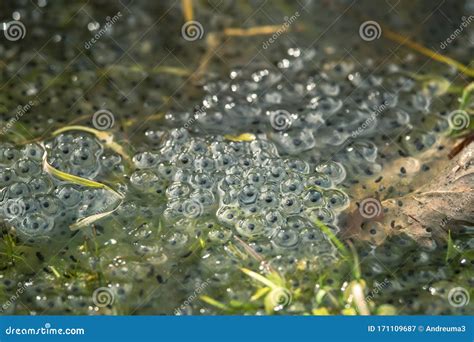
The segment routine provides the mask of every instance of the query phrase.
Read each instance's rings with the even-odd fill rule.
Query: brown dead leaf
[[[463,225],[474,223],[474,174],[473,170],[474,156],[474,143],[471,143],[462,150],[444,169],[439,172],[439,176],[427,180],[419,189],[404,196],[383,200],[381,204],[383,215],[383,220],[361,220],[358,212],[354,211],[348,218],[349,228],[344,237],[356,237],[369,240],[378,245],[389,235],[405,233],[419,243],[427,247],[433,246],[435,241],[446,240],[448,230],[455,232],[461,229]],[[372,236],[366,231],[377,228],[377,237]]]

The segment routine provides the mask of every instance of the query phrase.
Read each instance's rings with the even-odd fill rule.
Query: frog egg
[[[349,159],[357,163],[366,162],[374,163],[377,156],[377,151],[378,151],[377,147],[374,143],[367,141],[358,140],[346,148],[346,153]]]
[[[264,174],[260,171],[256,170],[251,170],[246,173],[245,178],[247,183],[254,186],[259,187],[263,186],[264,183],[265,185],[265,178]]]
[[[296,159],[288,159],[286,160],[285,161],[285,165],[291,170],[298,173],[305,174],[309,173],[309,164],[306,162],[302,160]]]
[[[326,199],[326,204],[329,210],[338,211],[343,210],[347,208],[349,204],[349,197],[342,191],[334,189],[332,189],[324,191],[324,196]]]
[[[168,164],[162,163],[161,162],[158,166],[158,175],[159,175],[164,179],[168,180],[172,180],[176,171],[176,168]]]
[[[154,184],[158,182],[159,181],[159,177],[158,176],[154,171],[150,170],[138,170],[140,171],[136,171],[131,175],[130,180],[131,184],[136,188],[141,191],[150,192]]]
[[[255,159],[251,156],[243,155],[245,156],[240,156],[240,157],[237,161],[237,162],[244,170],[255,167],[259,167],[258,166]]]
[[[265,227],[263,221],[259,218],[254,217],[252,218],[247,218],[239,221],[235,228],[237,232],[241,235],[245,237],[250,238],[256,237],[264,234],[265,232]]]
[[[346,172],[344,168],[340,163],[333,161],[328,161],[328,162],[321,164],[316,167],[316,172],[327,175],[332,181],[334,184],[338,184],[342,182],[345,178],[346,176]]]
[[[303,128],[303,129],[297,131],[287,132],[272,133],[271,137],[280,147],[282,151],[290,155],[296,155],[302,153],[315,147],[316,143],[312,130],[307,129]]]
[[[317,113],[322,115],[326,118],[331,116],[339,111],[343,107],[343,102],[339,99],[335,99],[331,97],[316,97],[311,99],[307,107],[310,109],[316,110]]]
[[[87,169],[92,167],[96,167],[98,163],[96,155],[90,150],[84,147],[82,148],[78,148],[73,151],[70,157],[70,162],[74,167],[78,167]]]
[[[235,142],[231,141],[231,142],[225,145],[225,152],[230,154],[232,155],[239,160],[246,154],[247,154],[248,150],[247,148],[248,144],[241,142]]]
[[[250,151],[254,153],[255,154],[259,153],[264,152],[268,153],[270,155],[277,156],[278,154],[276,146],[274,144],[267,140],[258,139],[256,140],[251,141],[250,146]]]
[[[239,221],[242,216],[242,213],[236,208],[229,206],[221,206],[218,211],[216,215],[219,221],[220,222],[224,225],[230,228],[233,228]]]
[[[26,183],[22,182],[12,183],[8,188],[8,198],[12,199],[17,198],[27,197],[29,196],[31,192],[29,187]]]
[[[208,237],[209,241],[210,241],[219,245],[223,245],[228,242],[232,238],[233,234],[231,230],[219,227],[215,228],[214,228],[209,232]]]
[[[218,188],[223,192],[229,191],[229,190],[238,188],[241,184],[242,183],[240,179],[237,175],[225,175],[219,183]]]
[[[301,201],[296,196],[289,194],[283,196],[280,201],[280,208],[284,214],[289,215],[293,215],[301,213],[303,211],[303,207]]]
[[[17,180],[17,176],[14,170],[8,169],[0,169],[0,188],[3,188],[13,183]]]
[[[303,197],[304,202],[304,206],[308,208],[311,207],[321,207],[325,205],[325,201],[324,196],[322,191],[315,189],[309,189],[304,192]]]
[[[192,177],[190,181],[193,187],[194,187],[198,189],[205,189],[209,190],[213,188],[215,183],[215,182],[212,176],[204,173],[195,173]]]
[[[53,229],[54,223],[53,219],[47,217],[36,213],[28,215],[23,219],[21,227],[19,227],[19,230],[27,235],[31,235],[35,236],[47,234]]]
[[[1,146],[0,147],[0,165],[10,165],[14,163],[19,159],[21,158],[22,154],[21,152],[12,146],[7,145],[3,145]]]
[[[402,141],[404,146],[411,155],[415,155],[425,150],[431,146],[436,143],[436,135],[419,130],[413,130],[405,136]]]
[[[201,204],[204,208],[209,208],[215,204],[216,202],[215,197],[212,191],[207,190],[203,189],[200,189],[196,190],[190,194],[190,199],[194,200]]]
[[[215,156],[216,166],[218,169],[222,169],[235,165],[237,162],[235,158],[230,154],[226,153],[219,153]]]
[[[261,208],[266,208],[264,209],[273,208],[278,208],[279,204],[279,197],[277,192],[269,190],[270,191],[264,191],[260,193],[258,200],[258,206]]]
[[[286,220],[281,213],[277,210],[269,210],[264,213],[264,218],[266,225],[274,229],[275,228],[279,228],[286,224]]]
[[[158,155],[150,152],[144,152],[138,154],[133,157],[133,162],[135,166],[139,169],[147,169],[152,168],[158,163],[159,159]]]
[[[84,150],[84,149],[88,151],[93,155],[97,155],[102,151],[102,147],[100,143],[94,138],[88,136],[82,135],[74,138],[73,142],[75,149]]]
[[[58,215],[59,213],[63,208],[63,207],[61,203],[57,197],[50,195],[45,195],[37,197],[37,200],[43,214],[49,217]]]
[[[80,191],[75,187],[71,185],[60,185],[55,191],[56,195],[61,202],[64,206],[69,208],[78,206],[82,199],[82,192]]]
[[[295,215],[297,216],[291,216],[287,218],[287,222],[286,226],[296,231],[302,231],[302,230],[312,226],[312,224],[306,219],[301,216]]]
[[[23,149],[23,156],[30,159],[35,160],[39,162],[42,160],[44,154],[44,150],[43,149],[40,145],[31,143],[32,144],[27,144]]]
[[[46,176],[41,176],[33,178],[28,184],[33,192],[36,194],[45,194],[50,192],[54,187],[54,186],[50,178],[51,177],[44,175]]]
[[[241,206],[247,206],[255,204],[259,195],[259,193],[257,189],[254,185],[245,185],[240,192],[238,196],[238,199]]]
[[[192,168],[194,161],[194,157],[192,154],[188,153],[182,153],[178,155],[177,156],[177,157],[172,159],[172,160],[176,165],[178,167],[183,169]]]
[[[187,150],[187,152],[188,152],[197,157],[198,156],[203,156],[207,154],[209,152],[207,143],[203,140],[193,139]]]
[[[42,168],[38,162],[31,159],[19,159],[15,164],[14,169],[15,169],[18,176],[18,177],[29,180],[40,174],[42,172]]]
[[[280,184],[282,181],[288,177],[287,172],[286,172],[284,167],[278,166],[270,166],[270,167],[267,173],[267,182]]]
[[[300,239],[299,232],[291,228],[284,228],[279,230],[272,236],[271,240],[274,246],[277,250],[288,249],[292,249],[297,247],[300,243]]]
[[[334,213],[330,210],[325,208],[310,208],[312,209],[307,209],[305,212],[307,216],[311,221],[315,221],[318,220],[326,224],[329,224],[335,221]]]
[[[189,195],[191,191],[191,189],[189,185],[185,183],[177,182],[173,182],[166,190],[166,194],[167,198],[171,200],[183,198]]]
[[[1,207],[0,215],[5,217],[9,220],[20,219],[24,217],[26,213],[26,205],[25,201],[21,198],[16,198],[18,199],[9,199],[5,201],[0,203]]]
[[[215,170],[215,164],[214,160],[208,157],[203,156],[201,157],[197,157],[194,161],[194,169],[199,172],[211,172]]]
[[[297,175],[298,174],[293,174],[288,178],[281,183],[281,187],[280,188],[282,193],[285,194],[291,194],[297,196],[301,194],[304,190],[304,186],[302,178]]]
[[[310,177],[305,180],[305,186],[306,188],[310,188],[314,187],[317,189],[321,188],[326,189],[333,187],[333,184],[331,179],[327,175],[320,173],[316,173],[316,174]]]
[[[172,180],[175,182],[185,183],[189,183],[192,177],[192,173],[189,170],[177,169],[175,174],[174,175]]]

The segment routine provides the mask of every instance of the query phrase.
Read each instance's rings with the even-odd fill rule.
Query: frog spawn
[[[382,171],[379,148],[384,147],[383,158],[398,158],[398,146],[385,147],[389,143],[403,134],[409,137],[399,143],[405,153],[414,155],[434,145],[441,133],[448,129],[445,107],[454,100],[448,94],[440,95],[433,89],[428,89],[406,74],[406,66],[391,64],[377,69],[375,74],[369,65],[361,66],[351,60],[333,61],[333,57],[317,49],[301,50],[292,46],[274,67],[248,67],[244,69],[236,68],[231,71],[228,78],[210,81],[204,87],[206,94],[203,99],[196,125],[191,126],[192,130],[219,133],[226,132],[232,134],[237,131],[265,132],[281,154],[300,156],[309,161],[334,160],[343,164],[351,178],[370,176]],[[179,122],[181,115],[168,115],[170,120]]]
[[[185,129],[176,129],[169,132],[169,137],[156,152],[145,152],[137,154],[133,160],[137,169],[130,177],[131,187],[157,200],[166,196],[166,204],[163,215],[168,231],[163,245],[172,254],[186,255],[199,238],[207,237],[214,246],[203,253],[201,266],[210,274],[233,270],[225,246],[235,236],[261,250],[262,256],[269,259],[297,250],[311,252],[315,256],[334,256],[334,247],[314,224],[317,219],[329,225],[337,232],[337,215],[349,205],[349,198],[344,192],[335,188],[345,177],[345,170],[339,163],[331,162],[319,165],[314,171],[307,162],[296,159],[284,159],[279,156],[276,146],[268,140],[260,139],[249,142],[232,142],[218,137],[200,138],[192,137]]]
[[[18,235],[31,243],[49,241],[51,237],[68,237],[71,233],[68,227],[78,220],[105,210],[116,200],[109,192],[102,189],[91,189],[78,185],[61,181],[43,170],[43,158],[45,151],[40,145],[30,144],[23,147],[15,147],[4,143],[0,148],[0,186],[1,190],[0,207],[0,218],[8,223],[8,226],[13,227]],[[52,156],[49,162],[62,171],[91,176],[101,157],[101,146],[99,142],[89,136],[77,137],[70,135],[61,135],[52,142],[46,145]],[[94,150],[93,146],[97,147],[93,164],[88,158],[76,158],[80,152],[90,148]]]

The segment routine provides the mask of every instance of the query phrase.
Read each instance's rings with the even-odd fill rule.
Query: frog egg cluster
[[[282,154],[304,156],[304,160],[335,160],[343,163],[351,174],[357,172],[362,174],[378,172],[382,169],[377,160],[380,146],[385,146],[403,133],[411,137],[400,143],[407,153],[416,153],[431,146],[435,143],[440,132],[448,129],[445,108],[453,100],[449,98],[437,99],[440,85],[435,82],[426,87],[410,77],[402,65],[388,64],[375,73],[370,65],[361,66],[352,60],[335,62],[333,58],[316,49],[303,50],[291,47],[275,67],[254,67],[238,68],[231,71],[228,79],[208,82],[204,87],[206,94],[193,118],[184,122],[185,126],[199,131],[220,133],[224,131],[232,134],[237,131],[265,132]],[[168,116],[175,121],[187,115]]]
[[[98,140],[88,135],[61,134],[50,142],[48,142],[46,146],[48,150],[48,160],[49,164],[62,171],[84,178],[93,179],[108,172],[119,172],[124,170],[121,164],[121,158],[119,155],[109,154]]]
[[[201,226],[195,222],[208,221],[209,229],[204,228],[212,242],[221,241],[221,246],[230,240],[233,234],[248,242],[259,244],[270,243],[274,254],[287,250],[293,250],[302,247],[316,254],[332,253],[332,246],[314,223],[317,219],[336,229],[337,215],[349,205],[349,198],[344,192],[335,188],[345,177],[345,170],[339,163],[329,162],[312,169],[307,162],[295,158],[284,159],[279,156],[276,146],[268,140],[260,139],[249,142],[235,142],[216,137],[210,138],[191,137],[186,129],[175,129],[170,132],[169,137],[158,151],[138,153],[133,159],[137,169],[130,177],[132,186],[151,195],[166,196],[165,221],[174,228],[172,234],[168,236],[167,244],[176,248],[187,247],[192,241],[193,230]],[[208,265],[213,258],[208,257],[203,259]],[[219,251],[219,257],[225,257]]]
[[[38,238],[44,239],[53,236],[66,236],[69,231],[69,226],[81,218],[86,217],[101,211],[110,206],[113,201],[110,193],[101,189],[91,189],[58,180],[43,170],[43,158],[45,151],[39,144],[29,144],[23,147],[18,147],[8,144],[1,144],[0,149],[0,187],[1,191],[0,204],[0,218],[8,222],[10,227],[14,227],[17,233],[28,241],[33,242]],[[85,146],[80,146],[77,139],[75,140],[71,137],[61,136],[56,139],[57,143],[49,145],[56,165],[60,164],[65,172],[75,170],[77,175],[82,174],[91,175],[91,168],[93,164],[89,160],[77,159],[75,152],[85,150]],[[100,144],[89,137],[83,137],[79,140],[92,148]],[[68,148],[68,158],[58,159]],[[78,160],[84,161],[82,173],[79,164],[74,164]],[[75,167],[77,169],[71,169],[66,166]],[[74,147],[73,141],[77,142]]]

